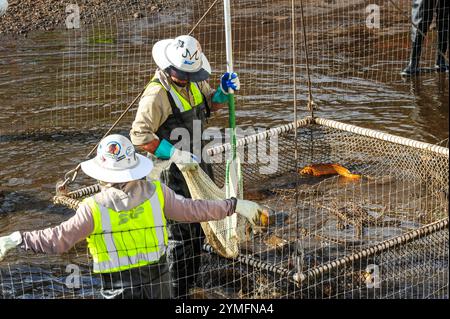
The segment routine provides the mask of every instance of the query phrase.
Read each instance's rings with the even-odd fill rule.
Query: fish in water
[[[352,173],[346,168],[339,164],[312,164],[305,167],[299,171],[300,174],[305,175],[320,176],[333,175],[337,174],[344,177],[352,179],[357,179],[361,178],[361,175]]]

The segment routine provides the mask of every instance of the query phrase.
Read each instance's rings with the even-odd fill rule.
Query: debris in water
[[[264,240],[264,243],[268,246],[272,248],[283,248],[288,242],[285,240],[281,238],[274,235],[272,235],[270,236]]]

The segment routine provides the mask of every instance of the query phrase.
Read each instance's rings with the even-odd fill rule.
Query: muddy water
[[[70,210],[50,204],[56,182],[64,173],[79,163],[126,104],[130,102],[150,76],[153,69],[151,61],[151,44],[163,36],[159,33],[161,24],[168,22],[173,26],[167,33],[176,34],[185,30],[185,25],[175,17],[167,14],[154,21],[128,23],[108,28],[97,27],[89,31],[60,31],[30,34],[26,39],[0,39],[0,142],[3,158],[0,162],[0,236],[16,230],[32,230],[56,224],[66,219],[72,214]],[[335,62],[325,57],[321,62],[316,55],[313,67],[313,94],[319,106],[317,115],[432,143],[439,143],[448,138],[449,103],[448,98],[448,75],[430,73],[413,80],[403,80],[395,75],[404,62],[399,60],[393,69],[380,75],[358,77],[356,73],[346,77],[327,75],[324,71]],[[241,74],[243,88],[238,98],[237,123],[243,126],[271,127],[293,120],[289,51],[277,42],[281,57],[277,60],[267,59],[267,67],[261,67],[261,55],[252,55],[254,41],[245,46],[241,41],[236,52],[236,68]],[[62,257],[33,256],[33,264],[52,265],[59,269],[51,274],[63,274],[68,260],[76,260],[76,251]],[[204,49],[215,68],[214,79],[224,70],[223,46],[205,45]],[[298,65],[299,116],[305,116],[306,87],[303,62]],[[210,120],[211,125],[227,127],[227,111],[221,111]],[[12,256],[7,262],[22,265],[30,262],[30,256],[22,252],[17,256]],[[210,34],[205,35],[203,41],[220,41],[214,37],[222,26],[209,25]],[[116,132],[127,134],[133,113]],[[73,188],[90,183],[86,177],[80,176]],[[28,268],[23,270],[33,278],[34,270]],[[21,296],[33,297],[33,288]],[[44,272],[44,284],[52,276]],[[271,36],[275,39],[279,31],[272,30]],[[43,273],[40,267],[35,273]],[[94,294],[86,291],[86,297]],[[251,10],[241,14],[252,14]]]

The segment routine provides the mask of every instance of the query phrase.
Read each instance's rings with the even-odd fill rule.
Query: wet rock
[[[7,186],[13,187],[15,186],[28,185],[32,183],[32,181],[31,179],[17,178],[12,178],[4,185]]]

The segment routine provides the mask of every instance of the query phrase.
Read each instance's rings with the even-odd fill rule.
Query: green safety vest
[[[173,85],[170,86],[170,90],[168,91],[180,112],[190,111],[192,108],[200,105],[204,103],[203,95],[200,90],[196,82],[191,82],[189,87],[190,91],[193,96],[194,100],[194,106],[191,106],[189,101],[184,98],[176,89]],[[147,87],[151,86],[158,85],[166,89],[160,82],[158,82],[156,77],[154,77],[147,86]]]
[[[88,248],[93,258],[93,263],[94,273],[107,273],[116,272],[157,263],[161,257],[165,254],[168,242],[168,238],[164,213],[164,198],[160,182],[158,181],[152,181],[156,189],[152,197],[144,202],[140,205],[128,211],[121,211],[117,212],[100,205],[91,196],[83,201],[90,206],[93,215],[94,225],[94,232],[87,238]]]

